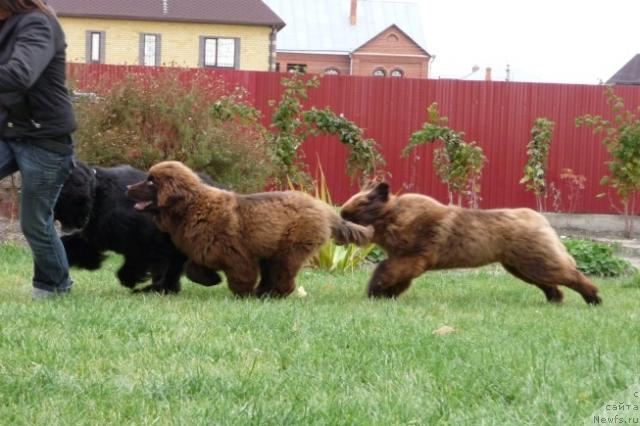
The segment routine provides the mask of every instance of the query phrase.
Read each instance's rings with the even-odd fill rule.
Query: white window
[[[326,75],[339,75],[339,70],[336,68],[331,67],[326,69],[325,68],[324,73]]]
[[[386,76],[386,71],[382,68],[377,68],[372,72],[373,76],[378,77],[382,77]]]
[[[98,32],[92,32],[90,35],[90,62],[100,62],[100,56],[101,38],[101,34]]]
[[[222,67],[234,67],[235,57],[235,39],[218,39],[218,62],[217,66]]]
[[[158,39],[157,35],[153,34],[144,34],[143,39],[143,53],[142,64],[146,66],[154,66],[159,65],[157,60],[158,56],[157,54],[158,50]]]
[[[202,55],[203,55],[201,62],[204,67],[214,67],[233,68],[237,67],[236,60],[237,60],[236,43],[236,39],[231,38],[203,37]]]
[[[207,38],[205,41],[204,65],[210,67],[216,67],[217,47],[217,39]]]
[[[402,69],[397,68],[397,69],[392,70],[390,74],[391,77],[395,77],[400,78],[404,77],[404,73]]]
[[[85,63],[105,63],[105,44],[106,34],[104,31],[94,30],[87,30],[85,33]]]

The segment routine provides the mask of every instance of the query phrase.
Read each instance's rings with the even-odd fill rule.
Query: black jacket
[[[0,126],[0,138],[48,139],[57,139],[74,132],[76,123],[71,100],[65,84],[66,76],[65,54],[66,44],[64,34],[56,18],[38,11],[32,11],[27,13],[15,14],[0,24]]]

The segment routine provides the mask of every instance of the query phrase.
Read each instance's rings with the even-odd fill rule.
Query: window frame
[[[89,64],[105,64],[105,46],[106,34],[104,31],[92,30],[87,30],[85,34],[86,42],[85,51],[85,62]],[[96,53],[95,49],[94,36],[98,36],[98,49]],[[97,57],[97,59],[93,58]]]
[[[389,77],[396,78],[404,78],[406,74],[404,70],[401,68],[395,67],[397,68],[393,68],[389,73]],[[394,72],[398,72],[401,74],[399,75],[393,75]]]
[[[240,68],[240,38],[221,36],[200,36],[200,51],[199,66],[202,68],[236,69]],[[220,40],[229,40],[233,41],[233,64],[229,66],[227,65],[220,65]],[[207,43],[212,40],[215,40],[215,60],[213,64],[207,64]]]
[[[162,39],[161,34],[155,33],[140,33],[139,42],[139,65],[146,66],[161,66],[161,41]],[[146,51],[147,41],[147,37],[154,37],[155,46],[154,55],[154,62],[152,65],[146,63],[147,56]]]
[[[387,70],[382,67],[377,67],[373,69],[372,74],[373,77],[382,78],[387,77]],[[377,72],[380,71],[382,72],[382,75],[376,75],[376,71]]]
[[[287,63],[286,66],[286,71],[289,73],[293,72],[297,70],[299,72],[303,74],[307,74],[308,64],[296,63]]]

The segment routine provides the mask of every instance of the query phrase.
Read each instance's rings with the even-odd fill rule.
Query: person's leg
[[[10,142],[13,151],[22,176],[22,184],[20,214],[20,219],[22,230],[31,248],[34,261],[34,271],[33,284],[35,297],[37,289],[47,292],[66,292],[71,288],[72,282],[69,276],[69,266],[64,247],[54,227],[53,211],[58,196],[65,181],[73,166],[72,155],[63,155],[43,149],[26,142]]]
[[[4,141],[0,140],[0,179],[4,179],[5,177],[9,176],[18,170],[18,166],[15,160],[13,152],[10,144]]]

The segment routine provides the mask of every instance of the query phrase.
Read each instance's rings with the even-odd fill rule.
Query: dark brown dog
[[[366,226],[372,225],[375,230],[373,241],[382,247],[388,255],[388,259],[378,265],[369,283],[368,294],[373,297],[396,297],[410,287],[411,280],[428,270],[481,266],[499,261],[509,273],[540,288],[549,302],[560,302],[564,296],[557,285],[564,285],[580,293],[588,304],[601,304],[596,287],[581,273],[577,270],[575,261],[567,251],[548,222],[541,214],[526,208],[514,209],[476,210],[444,205],[429,197],[417,194],[391,195],[387,183],[381,183],[371,189],[356,194],[342,206],[341,214],[344,219]]]
[[[361,245],[369,243],[373,230],[343,220],[329,205],[301,192],[275,192],[241,195],[202,184],[197,175],[182,163],[170,161],[157,164],[150,169],[147,181],[130,186],[127,194],[137,201],[136,209],[154,211],[154,220],[159,229],[169,234],[174,244],[196,263],[211,269],[224,271],[231,290],[237,295],[277,296],[284,297],[294,291],[296,274],[307,259],[325,242],[332,236],[338,244],[355,243]],[[254,288],[259,274],[261,279],[258,288]]]

